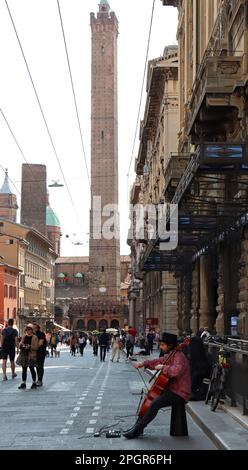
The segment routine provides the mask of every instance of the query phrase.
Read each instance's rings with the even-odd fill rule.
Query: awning
[[[57,327],[58,328],[63,331],[69,332],[72,331],[68,329],[54,322],[53,321],[53,325]]]

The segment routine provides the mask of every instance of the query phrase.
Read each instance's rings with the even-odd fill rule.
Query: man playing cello
[[[143,433],[143,429],[155,418],[160,408],[176,405],[182,403],[186,403],[189,399],[191,391],[191,384],[189,363],[186,357],[178,348],[177,336],[170,333],[163,333],[160,342],[160,349],[165,354],[164,356],[154,360],[134,363],[133,366],[137,369],[142,367],[161,371],[161,375],[169,379],[165,389],[159,392],[158,396],[153,399],[144,415],[140,410],[138,419],[134,426],[128,431],[122,434],[127,438],[130,439],[136,438]]]

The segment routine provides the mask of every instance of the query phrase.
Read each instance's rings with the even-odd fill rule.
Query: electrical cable
[[[81,223],[72,197],[65,177],[63,169],[61,165],[59,157],[53,140],[41,103],[31,72],[24,52],[20,38],[18,34],[16,26],[11,12],[7,0],[5,2],[11,22],[18,42],[24,62],[28,73],[37,102],[44,122],[49,138],[51,144],[62,176],[72,205],[76,216],[81,226]]]
[[[153,23],[155,4],[155,0],[153,0],[153,1],[150,24],[148,38],[147,48],[146,53],[144,70],[142,82],[140,99],[139,103],[138,114],[136,124],[135,132],[132,150],[127,176],[129,177],[132,163],[134,155],[134,152],[136,141],[138,129],[142,102],[144,85],[145,83],[147,64],[150,45],[151,35]]]
[[[65,33],[61,11],[59,0],[57,0],[58,11],[59,13],[60,21],[62,32],[65,49],[67,61],[69,72],[72,90],[74,102],[76,113],[79,130],[81,143],[83,152],[83,156],[85,163],[88,181],[89,182],[90,190],[91,192],[91,184],[88,167],[86,157],[84,143],[81,125],[80,121],[78,108],[75,91],[71,68],[69,57],[68,49],[66,40]]]

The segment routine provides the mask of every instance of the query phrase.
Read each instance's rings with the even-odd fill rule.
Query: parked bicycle
[[[208,404],[209,400],[211,400],[211,410],[215,411],[221,399],[221,398],[225,398],[225,388],[227,377],[230,367],[230,363],[229,359],[231,354],[223,348],[223,345],[218,352],[216,363],[214,363],[210,380],[209,385],[208,391],[206,397],[205,404]]]

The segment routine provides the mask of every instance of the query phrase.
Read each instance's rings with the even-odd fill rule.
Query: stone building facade
[[[148,204],[155,207],[166,202],[165,188],[166,182],[165,176],[168,165],[172,164],[177,156],[177,134],[179,129],[178,88],[178,57],[177,46],[169,46],[165,48],[162,58],[151,60],[148,65],[147,88],[147,98],[144,116],[140,130],[140,145],[136,165],[137,177],[132,189],[130,199],[131,205],[141,204],[144,208],[145,228],[148,224],[147,213]],[[162,265],[157,272],[152,269],[144,270],[140,268],[140,260],[147,247],[147,232],[144,241],[134,236],[136,224],[135,219],[136,215],[134,210],[130,215],[133,232],[130,236],[129,243],[131,247],[132,257],[133,282],[129,289],[130,307],[130,323],[134,324],[138,329],[142,330],[152,327],[157,330],[177,331],[177,288],[176,281],[172,274],[164,271]]]
[[[102,298],[92,299],[90,287],[92,276],[98,275],[90,270],[90,262],[89,257],[61,257],[56,260],[56,264],[55,277],[56,281],[55,286],[55,321],[59,324],[67,328],[74,330],[90,330],[113,327],[119,327],[123,328],[128,322],[128,304],[127,291],[130,281],[129,282],[130,256],[120,256],[120,266],[121,280],[119,292],[120,301],[115,303],[107,303],[104,294]]]
[[[13,311],[9,313],[9,317],[15,318],[20,332],[22,332],[25,325],[29,322],[38,321],[42,328],[46,328],[48,322],[54,319],[55,262],[56,256],[52,245],[46,237],[33,228],[2,219],[0,223],[0,229],[2,245],[1,250],[1,254],[4,258],[4,263],[19,273],[16,294],[16,299],[17,309],[16,316]],[[4,319],[7,320],[7,312]]]
[[[147,271],[152,271],[154,279],[171,273],[177,284],[177,305],[175,323],[177,331],[194,331],[206,326],[220,334],[231,334],[237,326],[237,332],[244,338],[248,338],[248,323],[247,242],[248,238],[247,197],[248,176],[247,172],[248,152],[247,147],[248,111],[248,3],[243,0],[161,0],[164,6],[178,7],[178,34],[179,106],[177,152],[175,159],[171,158],[164,172],[162,191],[165,201],[177,205],[179,211],[178,224],[178,245],[175,250],[158,253],[158,248],[161,241],[157,233],[154,240],[147,240],[138,246],[141,253],[138,262],[138,271],[147,278]],[[154,281],[153,293],[157,291],[158,284]],[[161,315],[166,318],[166,309]]]

